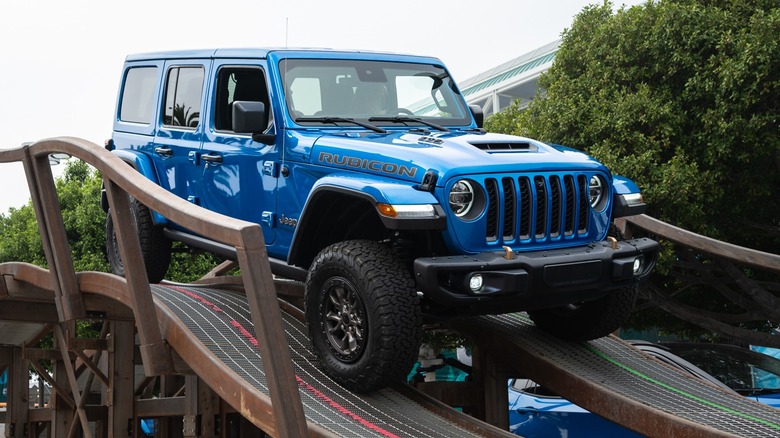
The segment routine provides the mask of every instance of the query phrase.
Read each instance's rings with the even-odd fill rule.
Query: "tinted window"
[[[222,67],[218,75],[214,125],[216,130],[225,131],[232,131],[232,105],[234,101],[249,101],[264,102],[267,115],[270,110],[269,100],[265,78],[262,70],[255,68]]]
[[[195,128],[198,124],[201,108],[201,99],[203,86],[204,70],[200,67],[177,67],[169,70],[166,83],[165,110],[163,121],[163,125]]]
[[[129,69],[126,75],[121,98],[121,102],[119,118],[123,121],[128,122],[149,124],[151,119],[157,74],[157,67],[138,67]]]

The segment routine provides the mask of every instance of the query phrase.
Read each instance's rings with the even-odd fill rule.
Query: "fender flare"
[[[330,196],[350,197],[367,203],[375,208],[378,203],[401,205],[424,204],[434,205],[434,217],[424,218],[390,218],[377,214],[385,227],[391,230],[443,230],[446,226],[446,214],[439,204],[437,199],[429,192],[420,191],[407,184],[399,184],[393,180],[383,179],[356,178],[352,175],[341,177],[337,175],[330,175],[317,181],[312,188],[301,212],[288,256],[288,264],[295,265],[306,265],[303,254],[303,248],[307,246],[310,236],[311,223],[317,220],[318,203],[322,202]]]
[[[613,179],[612,183],[613,189],[613,196],[612,219],[616,218],[641,214],[646,212],[646,206],[641,197],[641,191],[635,182],[628,178],[617,175],[613,175]]]

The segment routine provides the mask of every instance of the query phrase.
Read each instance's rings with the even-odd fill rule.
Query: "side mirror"
[[[272,144],[275,140],[275,134],[266,134],[267,124],[267,114],[264,102],[254,101],[234,101],[232,104],[232,130],[237,133],[251,133],[254,141],[266,144]]]
[[[484,120],[484,114],[481,107],[478,105],[473,104],[468,106],[476,122],[478,128],[483,128]]]

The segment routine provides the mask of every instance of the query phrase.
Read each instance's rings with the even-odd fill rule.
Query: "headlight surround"
[[[447,201],[451,210],[456,217],[464,221],[471,221],[476,219],[485,212],[486,204],[486,196],[482,185],[475,181],[470,179],[460,179],[451,186],[447,196]]]
[[[602,211],[606,203],[605,201],[607,192],[607,185],[603,178],[597,175],[592,175],[589,181],[589,202],[593,210]]]
[[[450,190],[448,197],[449,206],[457,218],[464,218],[471,212],[475,202],[476,196],[473,182],[464,179],[456,182]]]

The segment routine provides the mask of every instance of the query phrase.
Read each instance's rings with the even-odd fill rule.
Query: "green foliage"
[[[7,215],[0,213],[0,263],[11,261],[22,261],[42,266],[47,266],[34,211],[30,203],[20,208],[11,208]]]
[[[780,126],[780,4],[775,1],[748,1],[662,0],[613,12],[610,3],[585,7],[565,33],[553,66],[540,79],[539,95],[524,112],[515,107],[490,118],[485,125],[491,130],[524,135],[581,149],[596,157],[617,173],[633,178],[643,190],[651,215],[690,230],[750,247],[776,252],[780,242],[747,223],[770,227],[780,227]]]
[[[100,205],[102,179],[99,173],[85,162],[77,160],[68,160],[63,174],[55,182],[62,215],[74,265],[76,271],[92,271],[111,272],[105,254],[105,222],[106,216]],[[11,208],[7,214],[0,214],[0,262],[20,261],[46,267],[47,265],[33,206],[29,203],[18,209]],[[220,260],[209,254],[192,255],[181,246],[176,246],[181,250],[174,254],[173,261],[167,278],[176,281],[185,282],[195,280],[211,270]]]
[[[780,97],[780,3],[776,1],[659,0],[615,12],[609,2],[584,8],[566,32],[552,67],[540,77],[537,97],[524,111],[515,106],[486,120],[488,130],[517,134],[584,150],[606,164],[613,172],[630,177],[639,184],[648,203],[648,214],[686,229],[729,242],[774,253],[780,249]],[[745,310],[734,303],[751,299],[706,259],[685,257],[682,249],[664,241],[661,261],[650,284],[646,285],[702,312],[721,315],[722,321],[747,330],[767,331],[773,325],[764,318],[749,321],[735,315]],[[635,328],[655,326],[684,337],[713,336],[709,332],[655,308],[652,302],[641,302],[629,325]],[[777,278],[746,272],[747,277],[770,284]]]

